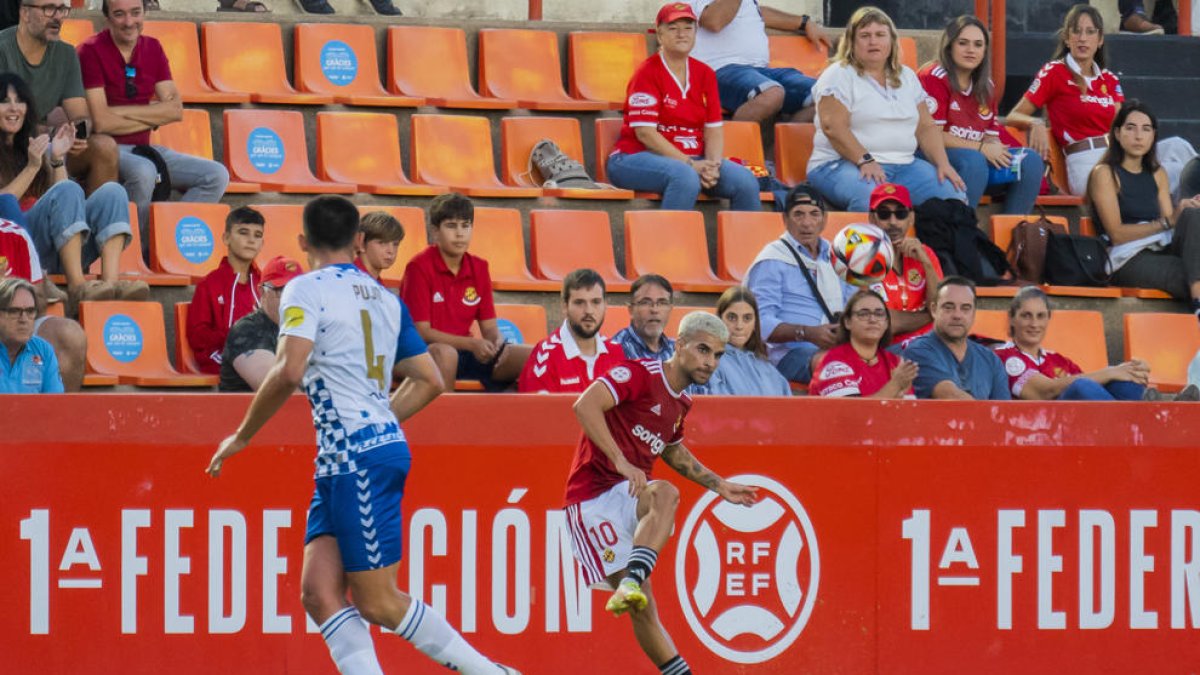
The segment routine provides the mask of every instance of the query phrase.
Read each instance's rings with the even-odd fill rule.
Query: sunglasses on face
[[[885,221],[894,217],[899,220],[904,220],[908,218],[910,211],[908,208],[900,207],[901,208],[892,209],[880,208],[875,210],[874,212],[878,220]]]

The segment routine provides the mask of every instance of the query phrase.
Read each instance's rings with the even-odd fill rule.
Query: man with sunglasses
[[[16,277],[8,277],[0,281],[0,343],[3,347],[3,353],[0,357],[0,393],[63,393],[64,389],[55,352],[50,343],[34,335],[37,310],[34,286],[29,281]]]
[[[184,201],[214,203],[220,200],[229,181],[228,172],[222,164],[205,158],[179,153],[160,145],[150,145],[150,132],[163,125],[178,121],[182,116],[182,100],[172,77],[167,57],[159,41],[143,34],[146,0],[104,0],[100,6],[108,27],[84,41],[78,48],[84,90],[97,131],[111,134],[119,147],[119,177],[137,208],[144,255],[149,251],[149,207],[160,179],[166,178],[170,189],[182,191]],[[157,158],[165,165],[166,176],[162,176]]]
[[[33,107],[43,131],[51,130],[65,123],[87,127],[91,115],[84,94],[79,61],[73,46],[61,41],[60,31],[71,10],[71,5],[63,0],[21,0],[18,25],[0,31],[0,72],[14,73],[28,84],[33,94]],[[88,195],[104,184],[118,180],[117,143],[105,133],[81,137],[78,133],[66,159],[66,168],[70,177],[81,180]]]
[[[884,297],[891,316],[894,343],[901,346],[914,337],[927,333],[932,328],[930,287],[935,288],[944,276],[936,254],[914,237],[909,236],[915,220],[910,194],[904,186],[884,182],[873,189],[869,202],[869,222],[883,230],[888,236],[894,248],[893,266],[880,283],[871,288]]]

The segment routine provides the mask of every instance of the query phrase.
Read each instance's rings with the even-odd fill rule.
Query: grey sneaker
[[[1177,402],[1195,402],[1200,401],[1200,389],[1194,384],[1190,384],[1183,389],[1176,395],[1174,400]]]
[[[1158,389],[1151,387],[1147,387],[1144,391],[1141,400],[1145,402],[1160,402],[1164,400],[1163,394]]]

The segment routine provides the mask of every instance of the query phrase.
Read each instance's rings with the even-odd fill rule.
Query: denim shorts
[[[785,94],[782,112],[786,114],[793,114],[811,102],[811,93],[815,80],[792,68],[761,68],[744,65],[732,64],[723,67],[716,72],[722,107],[731,113],[751,99],[771,87],[780,86],[784,88]]]

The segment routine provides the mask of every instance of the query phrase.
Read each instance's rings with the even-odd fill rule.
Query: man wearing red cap
[[[894,248],[893,266],[879,284],[873,285],[872,289],[883,295],[890,310],[894,344],[900,345],[912,338],[928,332],[933,324],[929,307],[933,297],[927,290],[937,287],[944,274],[935,253],[917,239],[907,235],[914,225],[914,214],[910,194],[905,186],[884,182],[873,189],[869,202],[869,222],[883,230],[888,236]]]
[[[223,351],[218,389],[223,392],[243,392],[256,391],[275,361],[275,354],[278,340],[280,296],[287,283],[304,272],[299,263],[289,258],[277,256],[268,263],[263,271],[259,291],[259,304],[256,310],[237,321],[229,332]]]

